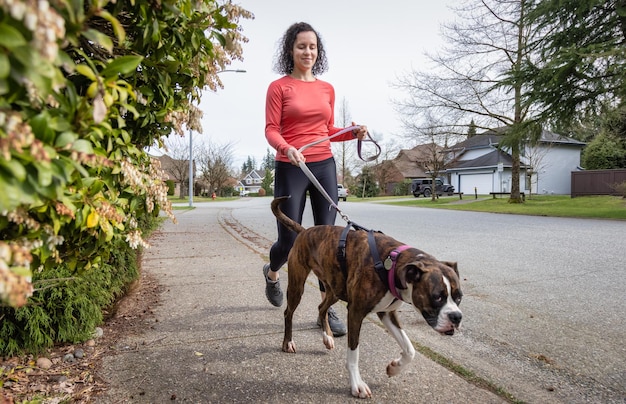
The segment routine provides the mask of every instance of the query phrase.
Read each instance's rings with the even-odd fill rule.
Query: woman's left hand
[[[358,125],[359,127],[358,128],[353,130],[353,135],[357,137],[359,139],[357,140],[362,140],[364,138],[368,131],[367,130],[367,126],[363,125]],[[356,123],[352,122],[353,127],[354,126],[358,126],[357,125]]]

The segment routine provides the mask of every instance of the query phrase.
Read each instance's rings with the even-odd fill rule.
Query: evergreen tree
[[[477,130],[476,125],[473,119],[472,119],[469,126],[467,134],[467,137],[470,138],[476,135],[477,134]]]
[[[531,0],[532,9],[526,16],[527,24],[538,26],[545,34],[533,45],[541,57],[532,60],[526,59],[523,67],[519,72],[523,80],[531,89],[526,98],[528,102],[539,103],[544,119],[560,122],[570,123],[582,113],[587,116],[596,116],[608,110],[624,108],[626,97],[626,0]]]
[[[264,170],[272,170],[274,169],[275,161],[275,156],[271,151],[269,148],[267,148],[265,157],[264,157],[261,165],[261,169]]]
[[[256,162],[254,158],[250,156],[248,156],[246,161],[243,163],[242,168],[241,170],[243,175],[245,175],[256,169]]]
[[[356,188],[354,194],[361,197],[373,197],[378,196],[380,191],[378,186],[376,182],[376,178],[373,171],[370,166],[364,166],[361,174],[358,179]]]
[[[270,168],[265,168],[265,174],[262,183],[262,188],[266,191],[266,195],[269,195],[267,196],[273,195],[273,188],[272,186],[274,182],[274,177]]]

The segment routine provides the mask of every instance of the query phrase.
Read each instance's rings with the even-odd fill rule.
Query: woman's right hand
[[[306,160],[302,153],[292,146],[287,151],[287,156],[292,164],[296,166],[299,166],[300,162],[305,162]]]

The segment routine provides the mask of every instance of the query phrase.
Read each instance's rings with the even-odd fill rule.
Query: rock
[[[50,381],[56,383],[61,383],[66,382],[69,380],[67,376],[63,375],[55,375],[50,378]]]
[[[73,354],[69,353],[63,357],[63,361],[66,362],[72,363],[76,361],[76,359]]]
[[[84,357],[84,351],[82,349],[78,348],[74,351],[73,355],[75,358],[80,359]]]
[[[43,357],[39,358],[38,358],[36,362],[37,367],[45,370],[49,369],[52,365],[52,361],[50,359]]]
[[[85,342],[85,344],[86,346],[91,347],[95,346],[96,344],[94,339],[90,339]]]
[[[95,339],[100,338],[103,336],[103,329],[99,327],[96,327],[93,333],[93,336]]]

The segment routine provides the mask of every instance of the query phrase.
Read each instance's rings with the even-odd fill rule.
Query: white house
[[[239,183],[236,188],[243,194],[254,193],[258,193],[262,186],[262,183],[265,176],[265,170],[253,170],[246,175]]]
[[[473,136],[447,150],[456,157],[456,161],[446,170],[451,184],[460,192],[467,194],[487,194],[491,192],[510,192],[512,179],[512,158],[506,149],[502,150],[498,149],[498,145],[503,136],[497,133],[502,133],[503,129],[498,129]],[[520,158],[521,165],[520,172],[520,191],[536,194],[557,194],[566,195],[571,193],[571,172],[580,170],[580,157],[582,149],[585,143],[547,131],[543,131],[539,142],[534,146],[527,145],[521,153]]]

